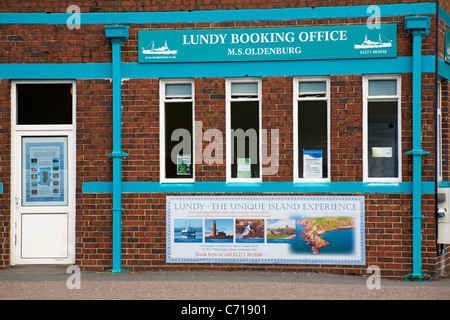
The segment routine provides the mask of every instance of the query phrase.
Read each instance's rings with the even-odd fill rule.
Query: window
[[[400,77],[396,76],[390,77],[365,77],[363,81],[363,97],[364,108],[363,112],[364,122],[363,126],[364,152],[363,158],[364,172],[364,180],[368,182],[374,181],[385,182],[401,182],[401,148],[400,91]]]
[[[50,82],[40,83],[22,83],[18,82],[16,86],[17,115],[16,122],[17,125],[71,125],[73,121],[73,83],[54,83]]]
[[[261,176],[261,140],[260,136],[261,126],[261,81],[258,79],[233,79],[227,80],[226,92],[227,102],[227,181],[244,182],[257,182],[262,181]]]
[[[329,134],[330,133],[329,122],[329,78],[294,78],[294,174],[294,182],[306,182],[313,181],[330,182]]]
[[[194,134],[194,82],[190,80],[161,80],[160,87],[160,171],[161,182],[192,182],[195,180],[194,167],[194,150],[193,146]]]

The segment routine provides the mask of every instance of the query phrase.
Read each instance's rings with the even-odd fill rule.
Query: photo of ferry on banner
[[[145,49],[149,46],[142,48],[142,52],[143,54],[158,55],[175,55],[177,54],[177,50],[170,50],[167,45],[167,41],[166,40],[165,45],[159,48],[155,48],[154,46],[154,42],[153,40],[151,49]]]
[[[388,39],[381,35],[379,35],[379,41],[372,41],[367,39],[367,34],[366,34],[364,42],[361,44],[360,45],[356,44],[354,46],[355,49],[363,49],[382,48],[387,48],[392,47],[392,40],[388,40]],[[387,41],[389,42],[383,42],[381,38],[382,37]]]
[[[185,238],[194,238],[196,234],[196,233],[195,229],[189,226],[187,227],[181,231],[182,237]]]

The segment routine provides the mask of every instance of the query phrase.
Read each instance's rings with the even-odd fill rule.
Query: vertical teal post
[[[422,44],[422,38],[429,33],[430,23],[430,18],[422,16],[405,17],[405,28],[413,37],[413,70],[412,74],[413,80],[413,86],[412,90],[413,96],[413,150],[405,153],[413,156],[413,188],[412,192],[413,202],[412,222],[413,234],[413,272],[405,277],[409,280],[416,281],[421,281],[428,280],[429,276],[422,274],[422,258],[421,254],[422,246],[421,236],[422,232],[421,221],[423,219],[422,212],[422,156],[429,153],[422,150],[421,115],[421,94],[422,56],[421,52]]]
[[[128,26],[104,26],[106,36],[112,44],[112,74],[113,96],[113,152],[107,156],[112,157],[113,163],[113,203],[112,207],[113,219],[113,226],[112,230],[113,234],[112,265],[111,273],[118,273],[122,272],[122,184],[122,158],[129,155],[122,152],[122,98],[121,93],[122,89],[121,84],[122,80],[121,73],[121,47],[123,42],[128,40]]]

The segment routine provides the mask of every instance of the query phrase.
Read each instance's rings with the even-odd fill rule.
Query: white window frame
[[[398,183],[402,182],[402,155],[401,150],[402,146],[401,125],[401,75],[371,75],[369,76],[363,76],[363,182]],[[368,148],[368,103],[371,101],[391,101],[389,102],[397,101],[397,130],[398,142],[397,151],[398,177],[369,177],[368,158],[369,151]],[[387,95],[369,96],[369,80],[397,80],[397,91],[396,95]]]
[[[259,78],[230,78],[226,80],[226,182],[253,183],[262,182],[262,80]],[[259,127],[258,131],[259,139],[259,150],[258,154],[259,160],[259,178],[232,178],[231,175],[232,152],[231,124],[231,102],[240,102],[242,101],[255,101],[259,102]],[[255,81],[258,85],[258,90],[257,97],[232,97],[231,92],[231,87],[232,83],[254,83]]]
[[[191,183],[195,182],[195,133],[195,81],[192,79],[160,79],[160,133],[160,183]],[[165,102],[173,103],[174,102],[192,102],[192,135],[191,139],[193,145],[191,158],[192,178],[166,178],[165,153],[166,146],[165,139]],[[191,84],[191,98],[177,97],[166,98],[166,84]]]
[[[440,79],[437,82],[437,111],[436,115],[437,119],[436,118],[437,132],[437,181],[442,183],[443,179],[443,171],[442,154],[443,150],[442,145],[443,141],[442,140],[442,83]]]
[[[330,81],[329,77],[294,77],[293,80],[293,131],[294,153],[294,180],[293,178],[294,183],[300,183],[304,182],[313,183],[323,183],[331,181],[331,167],[330,144]],[[327,174],[327,178],[317,178],[313,179],[309,178],[300,178],[299,175],[298,165],[299,161],[298,134],[298,101],[327,101]],[[299,82],[326,82],[326,93],[325,97],[307,97],[299,98]]]

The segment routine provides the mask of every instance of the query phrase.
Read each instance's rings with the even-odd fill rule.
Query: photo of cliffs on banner
[[[284,280],[286,299],[306,296],[298,281],[309,275],[347,276],[364,282],[364,293],[349,292],[357,299],[389,297],[368,288],[370,281],[390,281],[424,288],[427,284],[441,286],[450,276],[450,0],[142,0],[112,1],[0,0],[0,298],[10,299],[21,286],[3,287],[2,273],[53,267],[79,271],[83,289],[83,275],[119,276],[180,277],[214,281],[220,277],[243,277],[248,272],[270,277],[295,276],[295,281]],[[184,291],[188,286],[180,285],[176,291],[160,285],[165,291],[135,289],[134,294],[159,299],[203,299],[208,300],[259,299],[223,289],[223,296],[214,296],[215,290]],[[102,289],[95,292],[120,300],[121,289]],[[450,299],[450,290],[447,286],[438,299]],[[28,288],[26,296],[41,292]],[[284,300],[284,296],[275,294],[270,298]],[[272,293],[260,284],[261,293]],[[436,293],[419,299],[431,299]]]

